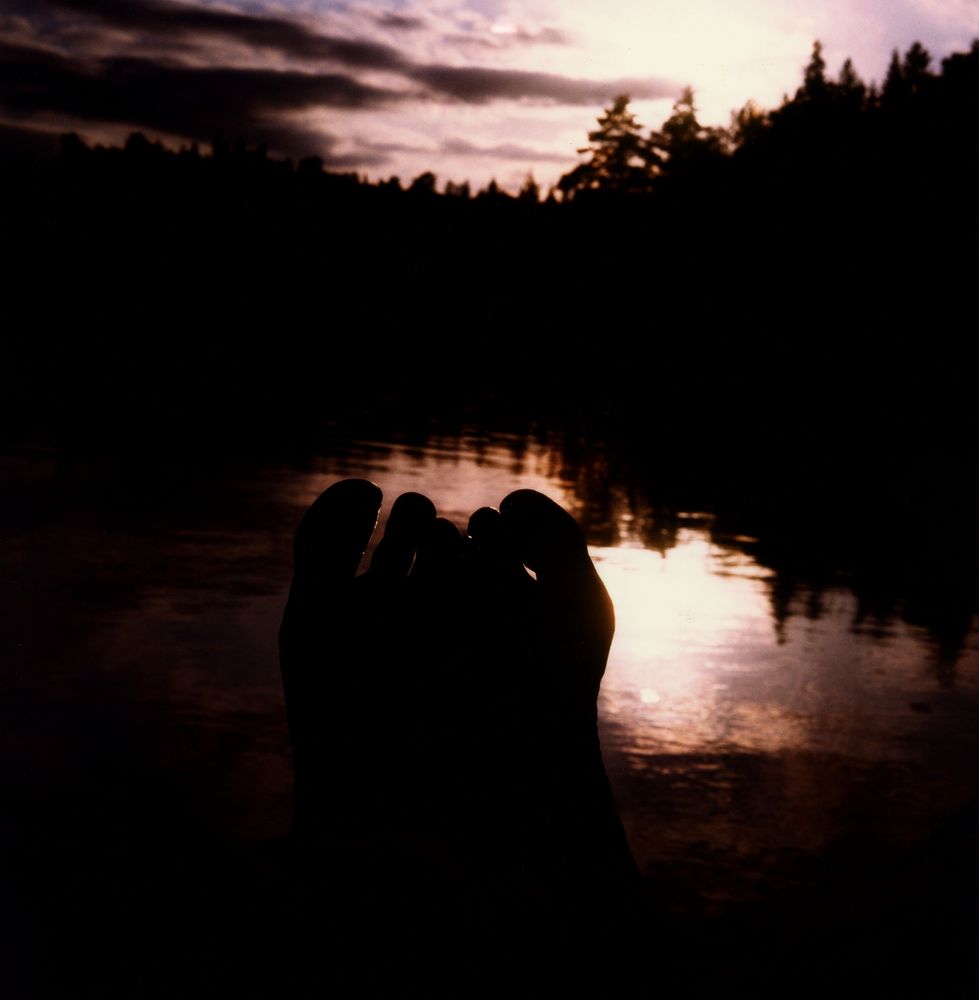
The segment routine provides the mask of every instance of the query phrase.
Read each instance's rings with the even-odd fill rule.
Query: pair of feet
[[[307,510],[295,538],[295,572],[280,634],[281,661],[294,757],[296,834],[309,842],[421,843],[449,853],[488,849],[521,865],[598,866],[629,875],[633,869],[601,759],[596,726],[596,702],[614,628],[613,607],[587,552],[584,537],[572,516],[542,494],[526,489],[509,494],[496,509],[482,508],[472,515],[464,538],[421,494],[403,494],[395,503],[366,574],[355,575],[377,523],[383,494],[369,481],[349,480],[334,484]]]

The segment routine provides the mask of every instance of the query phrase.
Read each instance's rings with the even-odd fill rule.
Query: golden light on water
[[[680,530],[675,547],[662,554],[646,549],[626,547],[592,549],[592,555],[616,607],[618,625],[617,644],[640,648],[645,658],[656,660],[675,652],[677,644],[708,626],[714,628],[729,626],[746,618],[766,617],[767,606],[764,588],[757,580],[718,575],[719,560],[711,543],[695,530]]]
[[[821,851],[847,824],[853,800],[864,801],[870,781],[887,776],[877,808],[880,816],[928,817],[959,801],[975,757],[974,713],[952,714],[951,704],[973,705],[979,697],[979,648],[974,639],[963,655],[954,691],[942,687],[924,629],[898,620],[861,625],[856,596],[844,587],[826,587],[816,616],[806,593],[773,601],[774,572],[753,560],[754,539],[722,535],[707,516],[654,511],[621,490],[603,488],[602,470],[591,466],[572,478],[563,454],[537,440],[473,438],[454,443],[430,438],[423,444],[361,442],[300,472],[291,467],[253,474],[233,487],[268,504],[282,533],[281,554],[261,568],[270,529],[244,537],[237,527],[213,534],[176,533],[164,539],[173,576],[133,606],[127,601],[113,618],[112,642],[101,645],[108,663],[140,664],[146,712],[184,713],[189,725],[206,724],[240,742],[241,719],[273,705],[266,721],[268,743],[282,748],[257,780],[251,757],[241,759],[236,788],[264,781],[285,809],[291,779],[276,663],[276,636],[288,580],[288,536],[312,499],[337,479],[358,476],[376,481],[385,491],[385,514],[399,493],[416,489],[435,498],[439,511],[464,529],[471,511],[521,488],[538,488],[575,513],[604,543],[590,550],[616,605],[617,629],[599,699],[599,723],[603,754],[637,861],[689,856],[692,844],[708,843],[731,871],[742,872],[745,849]],[[264,836],[289,820],[262,801],[262,808],[247,806],[250,828]],[[465,721],[474,706],[447,693],[444,702]],[[215,636],[221,637],[225,660],[214,655]],[[176,642],[184,654],[176,663],[170,652]],[[214,666],[234,664],[233,677]]]
[[[824,752],[867,761],[906,758],[914,749],[905,736],[930,718],[907,708],[934,684],[922,668],[925,654],[913,627],[891,623],[885,633],[854,630],[855,597],[841,588],[826,591],[821,618],[808,616],[803,602],[777,623],[773,616],[772,573],[750,556],[752,538],[717,536],[707,515],[683,513],[666,516],[632,506],[624,492],[603,491],[604,516],[592,519],[611,541],[589,549],[616,607],[616,631],[599,699],[603,747],[609,761],[629,762],[629,767],[686,769],[685,761],[740,755],[782,757],[786,754]],[[298,517],[319,492],[337,478],[360,475],[382,484],[386,499],[375,538],[381,536],[389,506],[399,493],[413,489],[435,497],[440,513],[464,530],[470,513],[481,505],[496,505],[511,490],[530,488],[542,491],[589,523],[588,500],[579,483],[567,476],[561,454],[538,440],[472,438],[449,442],[430,437],[424,446],[362,442],[307,476],[290,478],[287,491]]]
[[[774,646],[765,578],[752,570],[747,559],[724,551],[710,541],[702,529],[680,529],[674,546],[662,554],[638,547],[603,547],[590,550],[616,608],[616,633],[602,690],[602,710],[633,750],[642,753],[654,746],[673,751],[698,748],[735,738],[757,749],[774,747],[795,738],[777,710],[732,713],[728,700],[728,676],[740,657],[731,654],[737,648]]]

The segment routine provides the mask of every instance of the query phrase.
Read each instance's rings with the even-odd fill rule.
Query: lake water
[[[751,537],[722,535],[709,515],[696,511],[658,512],[642,505],[627,488],[606,483],[596,505],[593,470],[573,466],[547,441],[475,434],[413,443],[353,442],[301,465],[243,466],[205,477],[168,467],[125,474],[89,463],[66,468],[52,454],[6,459],[13,525],[0,562],[0,584],[7,615],[0,636],[8,653],[5,680],[5,778],[24,809],[76,794],[112,798],[113,776],[180,801],[182,811],[225,836],[252,842],[283,833],[289,825],[291,774],[275,639],[289,581],[291,534],[306,505],[337,478],[368,477],[385,490],[385,509],[404,490],[424,491],[461,528],[472,511],[522,487],[538,488],[575,513],[590,533],[592,555],[616,606],[617,630],[599,703],[604,754],[634,854],[653,887],[677,913],[701,913],[768,899],[773,893],[816,892],[856,868],[885,867],[971,805],[979,787],[979,635],[971,630],[951,672],[930,633],[896,619],[867,622],[847,588],[828,588],[816,608],[803,592],[784,603],[772,571],[754,561]]]

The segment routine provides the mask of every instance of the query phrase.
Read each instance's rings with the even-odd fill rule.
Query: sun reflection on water
[[[430,436],[418,444],[357,442],[326,458],[311,474],[291,479],[290,498],[299,514],[332,480],[359,475],[380,483],[386,495],[377,540],[394,497],[413,489],[436,497],[440,513],[464,530],[470,513],[482,505],[497,505],[508,492],[525,487],[540,490],[573,512],[592,538],[591,553],[616,606],[617,629],[599,703],[606,755],[636,762],[666,754],[782,754],[798,751],[840,754],[867,762],[913,758],[923,745],[914,739],[929,723],[928,711],[908,709],[909,704],[927,704],[937,686],[927,667],[929,653],[919,630],[896,620],[861,629],[854,595],[841,587],[824,591],[819,617],[808,613],[804,593],[785,605],[775,574],[752,557],[754,538],[720,535],[710,514],[694,511],[656,512],[637,503],[633,494],[604,480],[602,470],[571,462],[545,440],[473,432],[459,438]],[[972,673],[963,669],[963,685]]]
[[[942,687],[926,631],[894,617],[865,619],[854,592],[842,585],[822,587],[817,604],[805,586],[786,590],[778,569],[756,558],[759,538],[724,534],[710,513],[654,509],[633,489],[610,481],[605,468],[539,439],[473,434],[459,438],[430,437],[416,445],[363,442],[325,458],[308,476],[290,478],[287,491],[297,519],[319,492],[338,478],[361,475],[383,486],[385,502],[377,538],[394,497],[411,489],[435,498],[440,513],[464,530],[471,512],[520,488],[538,489],[572,512],[589,536],[591,554],[615,604],[617,626],[598,706],[603,756],[639,867],[691,863],[690,884],[703,878],[704,892],[751,896],[756,882],[772,882],[771,859],[820,854],[839,837],[871,825],[887,842],[904,843],[973,793],[974,709],[979,657],[974,638],[960,659],[955,695]]]
[[[732,739],[732,715],[722,709],[728,687],[724,676],[737,666],[736,650],[771,643],[772,633],[765,579],[760,573],[732,573],[733,559],[706,538],[703,529],[680,529],[674,547],[661,553],[632,546],[593,548],[592,555],[616,607],[617,627],[602,691],[601,713],[617,721],[616,731],[629,733],[622,751],[641,754],[652,749],[677,751],[701,748]],[[769,751],[796,738],[789,721],[769,709],[740,722],[738,740],[748,749]]]
[[[101,718],[110,696],[123,718],[145,720],[145,757],[171,767],[174,725],[188,737],[179,775],[194,774],[214,799],[216,821],[263,838],[287,827],[292,779],[275,639],[289,583],[291,536],[307,505],[338,478],[365,477],[383,487],[386,513],[400,492],[425,492],[461,530],[474,510],[521,488],[537,488],[573,512],[592,541],[591,553],[616,605],[617,629],[598,705],[603,756],[639,868],[708,897],[753,898],[756,888],[820,875],[808,862],[848,842],[861,860],[904,848],[937,827],[975,797],[979,700],[979,632],[969,630],[951,673],[936,670],[935,637],[914,616],[866,605],[846,580],[822,584],[815,602],[805,579],[791,580],[794,564],[775,561],[758,538],[725,534],[709,514],[654,508],[640,488],[584,454],[576,441],[564,451],[539,439],[472,433],[459,438],[428,435],[415,443],[357,442],[302,464],[228,471],[189,520],[185,493],[113,539],[101,529],[79,530],[84,521],[44,522],[10,547],[17,566],[57,566],[61,589],[50,607],[73,609],[84,643],[56,628],[47,669],[26,673],[15,739],[33,747],[40,686],[61,677],[74,707],[76,663],[91,672],[92,716]],[[63,773],[76,752],[74,730],[64,729],[64,744],[49,756],[52,775]],[[472,707],[460,702],[452,710],[464,716]]]

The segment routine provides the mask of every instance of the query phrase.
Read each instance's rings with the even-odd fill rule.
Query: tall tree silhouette
[[[867,94],[867,88],[857,73],[852,60],[848,57],[842,65],[839,77],[834,87],[836,98],[843,109],[850,112],[858,112],[862,110]]]
[[[900,55],[897,49],[893,49],[881,93],[882,106],[887,109],[895,109],[903,104],[905,92],[905,85],[903,77],[903,70]]]
[[[901,59],[897,50],[893,51],[882,91],[882,106],[889,111],[903,112],[914,102],[930,96],[936,79],[930,70],[931,55],[919,42],[915,42]]]
[[[430,197],[436,194],[437,177],[432,171],[425,171],[414,178],[409,188],[409,192],[417,195]]]
[[[518,195],[518,199],[522,202],[528,204],[537,204],[540,200],[540,188],[534,177],[533,173],[529,172],[527,175]]]
[[[558,187],[567,198],[584,191],[600,191],[621,194],[634,194],[649,191],[653,168],[658,161],[642,134],[642,127],[628,108],[630,97],[620,94],[598,120],[598,128],[588,134],[589,145],[577,151],[582,154],[589,153],[590,159],[576,167],[559,180]]]
[[[724,152],[726,134],[723,129],[702,126],[697,117],[693,89],[687,86],[673,106],[672,113],[659,130],[651,133],[649,141],[649,150],[652,158],[667,176],[675,177],[701,172],[712,164],[719,161]]]
[[[817,39],[813,44],[811,58],[804,71],[803,85],[797,93],[797,100],[810,101],[820,101],[828,95],[828,84],[826,78],[826,63],[822,53],[822,43]]]
[[[918,42],[914,42],[905,55],[903,65],[903,74],[905,85],[911,99],[928,96],[935,77],[930,71],[931,54]]]
[[[733,149],[737,150],[749,144],[758,142],[770,125],[769,115],[754,100],[749,100],[741,109],[731,112],[731,123],[728,134]]]

